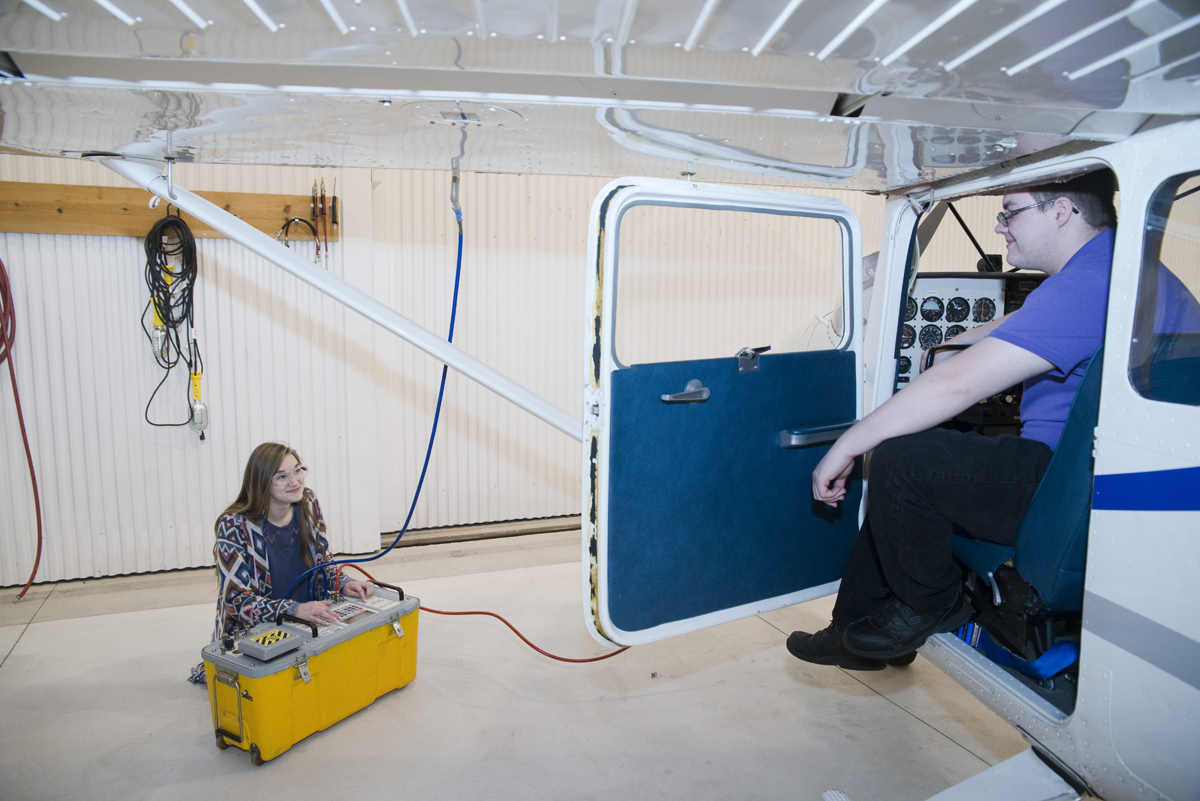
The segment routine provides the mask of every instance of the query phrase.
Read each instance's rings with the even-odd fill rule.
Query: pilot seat
[[[974,624],[969,624],[958,634],[997,662],[1040,681],[1064,671],[1077,661],[1087,539],[1092,496],[1094,431],[1097,423],[1103,355],[1102,346],[1090,361],[1073,402],[1057,449],[1020,524],[1015,544],[1011,547],[971,538],[969,531],[960,530],[953,539],[953,555],[967,569],[966,595],[975,610]]]

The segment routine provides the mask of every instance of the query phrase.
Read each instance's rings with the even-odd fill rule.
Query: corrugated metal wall
[[[128,573],[211,564],[212,522],[236,494],[247,453],[260,441],[276,438],[293,444],[312,468],[310,483],[320,496],[336,550],[360,552],[376,548],[379,532],[398,529],[407,513],[428,437],[441,365],[230,241],[199,241],[200,278],[196,291],[197,333],[205,358],[204,397],[213,418],[204,444],[188,429],[152,428],[142,418],[144,406],[160,376],[138,322],[146,296],[142,242],[131,238],[0,234],[0,252],[12,276],[18,320],[16,362],[42,493],[47,547],[39,580]],[[588,208],[603,179],[467,174],[462,181],[466,242],[456,344],[574,414],[581,404],[582,282]],[[191,189],[308,194],[313,177],[323,174],[329,191],[336,175],[342,210],[341,243],[332,247],[328,269],[444,336],[453,288],[456,236],[446,172],[287,169],[183,165],[175,171],[181,184]],[[435,456],[412,525],[425,527],[578,513],[578,444],[473,383],[450,373]],[[0,585],[23,582],[33,559],[34,515],[12,403],[6,385],[0,407]],[[86,163],[2,156],[2,180],[123,185],[109,170]],[[184,419],[186,382],[182,373],[171,378],[150,410],[152,419]]]
[[[404,520],[423,457],[442,365],[227,240],[201,241],[196,327],[205,360],[204,397],[213,418],[204,444],[188,429],[154,429],[141,418],[146,401],[160,376],[138,321],[146,300],[140,239],[0,234],[0,251],[14,284],[18,328],[15,358],[43,497],[47,548],[39,580],[120,574],[211,564],[212,522],[236,494],[247,455],[256,443],[275,438],[294,444],[312,470],[310,482],[321,498],[336,551],[364,552],[377,546],[379,532],[396,530]],[[466,236],[456,344],[576,416],[581,406],[584,273],[589,206],[606,178],[468,173],[461,184]],[[329,191],[336,176],[342,211],[341,242],[332,247],[328,269],[442,336],[449,322],[456,239],[446,172],[179,165],[178,181],[189,189],[308,194],[314,177],[324,176]],[[412,526],[425,527],[572,514],[579,510],[579,444],[487,391],[451,372],[435,455]],[[33,558],[34,514],[6,376],[0,381],[0,585],[24,582]],[[0,156],[1,179],[120,186],[123,181],[101,166],[64,160]],[[882,223],[882,198],[824,190],[850,204],[862,218],[867,253],[874,249]],[[150,412],[157,419],[182,413],[186,390],[181,374],[170,381]]]
[[[228,240],[198,241],[199,279],[195,294],[196,331],[205,364],[202,390],[213,419],[203,444],[189,428],[153,428],[142,419],[147,401],[161,377],[139,322],[148,295],[142,278],[145,258],[140,239],[122,237],[0,234],[0,251],[12,280],[18,324],[15,360],[41,491],[46,545],[39,580],[140,572],[210,564],[214,517],[235,497],[246,457],[256,443],[274,438],[292,443],[314,468],[312,481],[327,511],[335,549],[366,551],[379,541],[376,492],[357,487],[375,471],[354,461],[355,422],[363,412],[371,359],[351,352],[354,326],[343,308]],[[33,560],[34,513],[12,401],[5,385],[0,440],[4,456],[0,489],[0,584],[23,582]],[[123,181],[96,165],[8,157],[2,162],[4,179],[118,185]],[[243,169],[229,177],[198,170],[179,170],[181,184],[199,189],[223,186],[235,191],[305,192],[298,175],[287,186],[285,171]],[[155,422],[186,421],[187,379],[183,368],[172,373],[148,412]],[[328,265],[337,273],[356,251],[369,256],[369,245],[350,236]],[[368,190],[369,174],[341,176]]]
[[[454,340],[459,347],[578,417],[582,405],[583,281],[588,210],[604,179],[466,173],[460,190],[466,235],[460,302]],[[579,513],[579,444],[473,382],[450,373],[435,456],[414,526],[433,526]],[[374,174],[375,295],[384,302],[444,337],[447,332],[453,282],[456,231],[449,205],[449,182],[447,173],[378,170]],[[399,340],[377,332],[376,339],[382,530],[395,530],[402,524],[419,471],[436,399],[440,363]]]

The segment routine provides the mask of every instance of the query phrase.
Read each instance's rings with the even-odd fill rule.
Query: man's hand
[[[853,465],[854,458],[869,451],[885,440],[928,429],[950,418],[979,401],[1022,381],[1053,369],[1052,363],[1020,347],[995,338],[988,338],[957,354],[957,358],[940,363],[918,377],[877,409],[845,432],[834,444],[813,472],[813,498],[834,507],[845,495],[845,484]]]
[[[813,498],[835,509],[846,494],[846,482],[854,466],[854,455],[846,456],[839,450],[836,442],[815,469],[813,475]]]

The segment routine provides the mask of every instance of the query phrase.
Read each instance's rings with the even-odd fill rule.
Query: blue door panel
[[[861,481],[856,471],[845,502],[833,511],[811,499],[811,472],[830,445],[787,451],[778,445],[781,430],[836,424],[855,419],[856,353],[841,351],[762,355],[758,371],[739,373],[737,358],[638,365],[611,373],[607,602],[611,622],[625,631],[638,631],[838,580],[856,533]],[[691,379],[699,379],[712,393],[707,402],[685,405],[665,404],[661,395],[682,392]]]

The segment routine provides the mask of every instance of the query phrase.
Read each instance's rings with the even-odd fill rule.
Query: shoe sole
[[[973,610],[969,603],[960,597],[961,609],[949,617],[935,625],[934,629],[922,637],[884,651],[873,651],[869,654],[865,654],[855,648],[851,642],[842,641],[845,648],[860,657],[887,661],[901,657],[915,651],[924,644],[932,634],[955,631],[969,621],[973,614]]]

